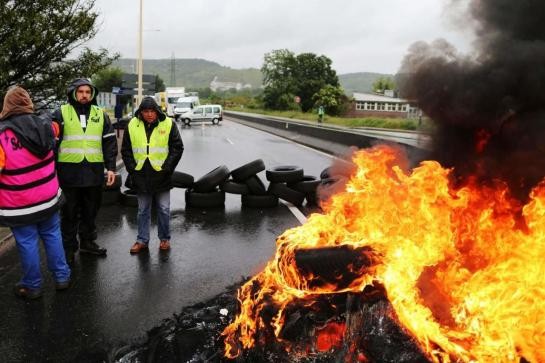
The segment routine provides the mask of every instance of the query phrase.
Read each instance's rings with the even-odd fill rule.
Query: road
[[[84,353],[98,346],[116,346],[143,338],[147,331],[187,306],[210,298],[222,292],[226,287],[258,272],[273,255],[275,248],[275,238],[285,230],[301,223],[284,204],[272,209],[247,209],[241,207],[239,196],[227,194],[225,208],[210,210],[185,209],[184,189],[173,189],[171,197],[171,209],[172,251],[168,254],[159,253],[155,225],[152,225],[152,238],[149,255],[131,256],[128,251],[136,236],[136,208],[120,206],[103,207],[99,216],[99,243],[108,248],[108,256],[104,258],[77,256],[73,271],[74,286],[66,292],[55,292],[52,280],[43,265],[45,294],[39,301],[26,302],[15,297],[11,289],[21,274],[17,253],[13,247],[0,255],[0,308],[2,312],[0,327],[0,361],[13,362],[66,362],[81,361]],[[196,124],[189,128],[180,128],[186,149],[177,169],[198,178],[222,163],[231,169],[258,158],[263,159],[267,168],[282,165],[297,165],[304,168],[305,174],[318,176],[323,169],[331,164],[332,157],[281,138],[226,120],[219,126]],[[308,214],[311,210],[302,209],[303,214]]]

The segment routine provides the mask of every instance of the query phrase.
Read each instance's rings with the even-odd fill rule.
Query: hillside
[[[211,81],[217,76],[219,81],[224,82],[239,82],[243,84],[251,84],[253,89],[258,89],[262,83],[262,75],[259,69],[254,68],[240,69],[235,69],[223,66],[217,63],[201,59],[175,59],[175,86],[183,86],[187,89],[204,88],[209,86]],[[367,72],[359,72],[339,75],[339,80],[347,95],[351,96],[353,92],[371,92],[373,82],[381,76],[386,76],[393,77],[393,75]],[[143,59],[144,74],[158,74],[164,81],[167,86],[172,86],[171,82],[171,59]],[[135,73],[136,65],[136,60],[124,58],[114,62],[113,66],[121,68],[124,72],[131,73]]]
[[[222,66],[217,63],[201,59],[175,59],[175,86],[183,86],[188,89],[195,88],[204,88],[209,86],[211,81],[217,76],[219,81],[226,82],[239,82],[243,84],[251,84],[253,89],[261,87],[262,79],[260,70],[255,68],[241,69],[233,69],[228,67]],[[172,86],[171,81],[171,59],[143,59],[144,74],[158,74],[164,81],[167,86]],[[135,73],[136,59],[120,59],[112,65],[121,68],[124,72],[131,73]]]

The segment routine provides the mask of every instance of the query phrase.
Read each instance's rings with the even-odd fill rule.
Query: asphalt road
[[[284,205],[271,209],[249,209],[241,207],[239,196],[227,194],[225,208],[210,210],[185,209],[184,189],[173,189],[171,196],[171,210],[172,251],[166,254],[159,252],[155,225],[152,225],[149,255],[130,256],[129,249],[136,236],[136,208],[117,206],[103,207],[98,218],[99,232],[99,243],[108,249],[108,256],[104,258],[78,256],[73,270],[74,287],[64,292],[55,292],[52,280],[43,264],[45,294],[40,300],[27,302],[16,298],[11,290],[21,274],[17,251],[13,247],[0,255],[0,362],[73,362],[84,352],[98,346],[116,346],[136,341],[144,337],[147,331],[187,306],[210,298],[224,291],[226,287],[258,272],[273,255],[275,248],[275,238],[287,229],[301,224],[294,214]],[[194,124],[189,128],[181,128],[185,151],[177,170],[192,174],[196,179],[222,164],[231,169],[258,158],[263,159],[267,168],[282,165],[297,165],[304,168],[305,174],[318,176],[331,162],[330,156],[266,133],[224,119],[220,126]],[[313,210],[302,209],[305,215]]]

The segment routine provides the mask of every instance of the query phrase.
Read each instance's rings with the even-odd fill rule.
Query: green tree
[[[299,107],[293,101],[295,96],[299,96],[301,99],[300,107],[303,112],[307,112],[313,108],[314,104],[312,97],[327,85],[338,87],[339,83],[336,73],[331,67],[331,60],[324,56],[318,56],[312,53],[303,53],[296,56],[293,52],[285,49],[280,50],[275,50],[265,55],[264,59],[264,63],[261,69],[264,77],[264,87],[263,98],[265,107],[273,109],[282,110],[297,108]]]
[[[394,90],[395,88],[395,83],[392,78],[388,77],[383,77],[381,76],[373,83],[372,88],[373,86],[373,91],[381,93],[384,93],[385,90]]]
[[[155,92],[161,92],[165,91],[166,87],[163,79],[158,75],[156,75],[155,86]]]
[[[45,104],[65,98],[66,87],[71,80],[78,77],[89,77],[110,64],[118,55],[110,55],[106,49],[95,51],[81,47],[96,34],[96,25],[97,13],[93,11],[95,0],[38,0],[26,1],[0,0],[0,69],[0,102],[2,102],[4,94],[9,86],[19,84],[27,89],[36,103],[41,101]],[[73,54],[79,49],[79,55]]]
[[[91,77],[94,84],[99,90],[101,92],[112,92],[112,87],[122,87],[123,70],[117,67],[109,67],[101,70]]]
[[[314,108],[318,108],[320,105],[324,107],[326,114],[333,115],[338,115],[342,114],[345,110],[347,106],[348,102],[348,98],[344,94],[344,92],[341,86],[326,85],[311,97],[314,104]]]

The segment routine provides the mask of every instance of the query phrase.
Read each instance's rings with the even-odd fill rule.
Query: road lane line
[[[234,141],[233,143],[229,138],[226,137],[226,140],[232,145],[234,145]]]
[[[283,200],[280,200],[281,203],[287,206],[292,213],[297,219],[301,224],[304,224],[307,220],[306,216],[296,207],[291,203]]]

